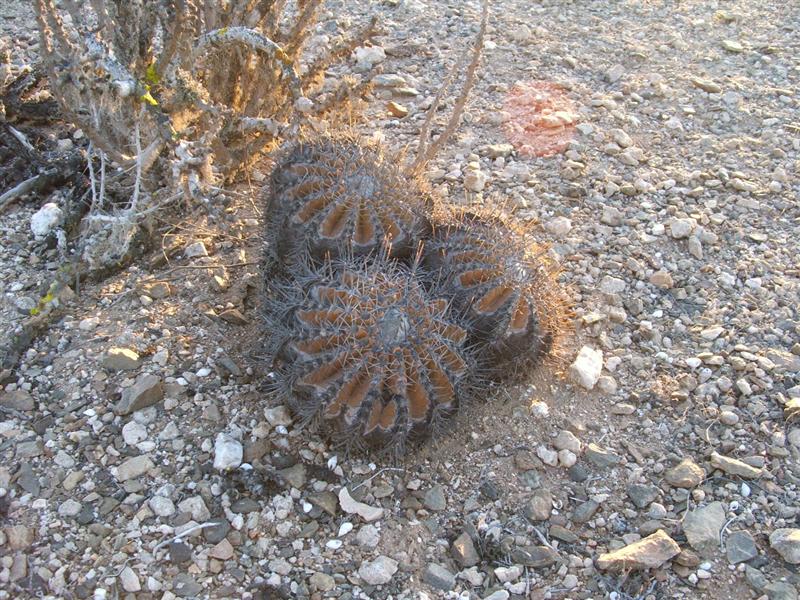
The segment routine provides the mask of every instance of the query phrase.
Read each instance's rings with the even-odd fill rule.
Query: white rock
[[[201,241],[188,245],[184,252],[185,257],[190,258],[201,257],[205,257],[209,255],[205,244]]]
[[[614,142],[622,148],[626,148],[631,146],[633,142],[631,138],[624,130],[620,129],[613,129],[609,132]]]
[[[155,515],[162,517],[170,517],[176,512],[176,508],[174,504],[170,499],[163,496],[154,496],[148,501],[148,505]]]
[[[542,461],[545,464],[551,466],[558,466],[558,454],[555,450],[543,445],[537,446],[536,454]]]
[[[236,468],[242,463],[243,455],[243,447],[241,443],[228,434],[221,432],[216,437],[214,449],[214,468],[223,471]]]
[[[358,545],[370,548],[375,548],[380,542],[380,535],[378,530],[373,524],[368,524],[363,526],[362,526],[356,536],[356,541]]]
[[[341,508],[348,514],[357,514],[362,517],[365,521],[370,522],[378,520],[383,516],[384,512],[383,508],[370,506],[364,503],[359,502],[352,498],[349,491],[346,487],[342,487],[338,495]]]
[[[292,421],[292,418],[287,407],[283,405],[272,408],[268,408],[264,410],[265,419],[274,427],[281,425],[286,426],[291,425]]]
[[[133,446],[146,439],[147,437],[147,430],[145,426],[135,421],[130,421],[123,426],[122,431],[122,437],[126,444]]]
[[[120,573],[119,578],[123,588],[126,592],[133,593],[141,590],[141,585],[138,577],[134,571],[129,567],[126,566]]]
[[[494,573],[500,583],[512,582],[519,578],[523,571],[522,567],[519,565],[514,565],[510,567],[499,567],[495,569]]]
[[[625,290],[627,286],[626,282],[622,279],[610,276],[604,276],[599,285],[601,292],[608,294],[618,294]]]
[[[555,236],[564,236],[571,230],[572,226],[570,219],[562,216],[551,218],[545,225],[545,230]]]
[[[556,449],[561,450],[567,449],[574,453],[579,454],[581,450],[581,442],[573,433],[567,430],[561,430],[553,442]]]
[[[58,508],[57,512],[59,516],[66,517],[72,517],[77,516],[80,512],[82,508],[81,504],[75,500],[71,499],[66,499]]]
[[[194,521],[201,522],[208,520],[211,516],[210,512],[201,496],[192,496],[181,501],[178,505],[178,510],[185,513],[189,513]]]
[[[360,47],[356,48],[354,53],[357,61],[357,70],[364,71],[371,69],[375,65],[384,61],[386,57],[384,49],[379,46],[371,46],[369,47]]]
[[[36,237],[43,237],[49,234],[53,228],[59,224],[63,217],[63,211],[54,203],[47,203],[31,216],[30,227]]]
[[[688,238],[696,226],[696,222],[694,219],[686,218],[680,219],[673,219],[670,225],[670,232],[673,238],[676,239]]]
[[[601,375],[603,363],[603,354],[601,350],[596,350],[585,345],[580,351],[576,359],[569,368],[569,374],[571,379],[585,389],[590,390],[594,387]]]
[[[568,468],[572,466],[577,463],[577,458],[576,454],[569,450],[565,449],[558,451],[558,462],[560,466],[564,468]]]
[[[718,326],[714,326],[701,330],[700,334],[703,339],[710,341],[717,339],[724,331],[723,327]]]
[[[75,465],[75,459],[63,450],[59,450],[56,455],[54,459],[55,464],[65,469],[69,469]]]
[[[358,570],[358,575],[363,581],[369,585],[381,585],[389,582],[398,569],[398,562],[386,556],[382,555],[371,561],[363,563]]]

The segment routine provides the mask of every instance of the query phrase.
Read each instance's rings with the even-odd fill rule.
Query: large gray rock
[[[0,406],[22,412],[32,411],[35,407],[34,401],[32,397],[27,391],[20,389],[0,394]]]
[[[656,533],[615,551],[601,555],[597,561],[598,568],[605,570],[627,570],[657,568],[680,553],[680,548],[676,542],[662,530],[658,530]]]
[[[153,405],[161,401],[164,396],[163,386],[161,378],[152,374],[142,374],[132,386],[123,390],[121,398],[115,407],[115,412],[119,415],[127,415]]]
[[[690,545],[702,555],[707,556],[711,554],[719,548],[721,531],[726,519],[725,510],[721,502],[713,502],[706,506],[698,508],[686,514],[683,523],[683,528]]]
[[[445,591],[451,591],[455,586],[456,580],[454,575],[444,567],[434,563],[430,563],[423,574],[423,580],[432,587]]]
[[[755,542],[751,534],[747,531],[742,530],[731,533],[726,540],[726,557],[731,564],[736,564],[750,560],[754,558],[758,555],[758,550]]]

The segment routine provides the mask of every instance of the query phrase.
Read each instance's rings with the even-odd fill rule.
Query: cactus
[[[404,176],[396,164],[385,157],[377,146],[361,145],[347,136],[329,137],[297,144],[278,163],[274,170],[267,212],[269,220],[267,235],[273,260],[284,266],[298,263],[307,257],[316,263],[346,255],[355,256],[366,255],[385,250],[392,259],[409,257],[430,230],[429,216],[433,205],[432,198],[417,179]]]
[[[274,363],[278,388],[294,413],[308,420],[317,419],[349,446],[365,444],[399,454],[410,439],[428,436],[469,397],[476,380],[476,361],[467,342],[467,331],[460,325],[447,300],[421,285],[414,270],[383,255],[370,260],[356,257],[334,262],[276,287],[267,307],[267,321],[275,342]]]
[[[523,367],[532,365],[552,350],[563,325],[564,309],[553,289],[554,270],[543,249],[533,242],[523,226],[498,213],[483,210],[456,212],[453,218],[437,227],[424,249],[423,266],[427,269],[429,280],[441,285],[456,306],[469,316],[468,328],[477,345],[483,348],[483,359],[489,372],[500,379],[515,375]]]

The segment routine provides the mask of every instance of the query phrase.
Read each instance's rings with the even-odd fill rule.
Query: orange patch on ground
[[[507,138],[515,147],[520,154],[528,156],[546,157],[565,151],[573,136],[578,117],[573,104],[562,87],[548,82],[532,81],[515,84],[505,99],[503,129]]]

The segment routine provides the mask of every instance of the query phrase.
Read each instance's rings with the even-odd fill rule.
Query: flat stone
[[[144,454],[127,459],[117,467],[116,479],[121,482],[137,478],[145,474],[155,466],[149,455]]]
[[[426,492],[423,501],[423,505],[429,510],[436,511],[436,512],[444,510],[447,505],[443,487],[439,484],[435,485]]]
[[[573,544],[577,542],[579,538],[575,533],[564,527],[559,525],[551,525],[549,532],[550,536],[554,538],[562,541],[566,543]]]
[[[26,459],[35,458],[42,455],[45,448],[41,439],[36,439],[23,442],[19,442],[16,446],[15,455],[17,459]]]
[[[7,543],[11,550],[20,551],[26,550],[33,544],[35,537],[35,532],[33,528],[17,524],[19,525],[12,525],[4,528],[4,532],[7,538]]]
[[[171,563],[172,562],[179,565],[190,561],[192,556],[192,551],[190,546],[183,542],[173,542],[168,545],[168,550]]]
[[[606,449],[599,446],[591,442],[586,448],[585,453],[585,458],[600,468],[608,468],[618,464],[621,460],[619,456]]]
[[[690,545],[699,553],[704,556],[709,556],[718,550],[720,542],[720,532],[726,520],[725,510],[721,502],[713,502],[705,506],[697,508],[687,513],[683,521],[683,528]]]
[[[375,548],[380,542],[380,534],[378,530],[374,525],[366,524],[360,528],[356,536],[356,543],[360,546],[370,548]]]
[[[800,564],[800,529],[796,528],[781,528],[773,531],[770,535],[769,539],[771,547],[789,564]]]
[[[63,502],[59,506],[57,511],[59,516],[66,517],[75,517],[80,513],[82,506],[80,503],[72,499],[68,499]]]
[[[111,347],[102,358],[101,365],[108,370],[120,371],[134,370],[139,368],[141,364],[139,354],[130,348],[116,347]]]
[[[546,546],[529,546],[512,549],[511,558],[514,563],[533,568],[541,568],[549,566],[555,563],[559,558],[558,553],[552,549]]]
[[[223,539],[212,548],[209,552],[209,557],[224,561],[229,560],[234,557],[234,549],[230,542],[226,539]]]
[[[213,544],[219,543],[223,539],[226,537],[231,528],[230,523],[225,519],[218,519],[210,521],[215,525],[203,529],[202,534],[206,541]]]
[[[778,581],[769,583],[765,586],[763,591],[765,591],[769,600],[797,600],[798,596],[797,589],[790,583]]]
[[[187,246],[184,252],[184,256],[188,258],[205,257],[209,255],[208,251],[205,245],[202,241],[197,241]]]
[[[736,564],[750,560],[758,556],[758,550],[755,542],[751,534],[747,531],[742,530],[731,533],[727,538],[725,542],[727,559],[732,564]]]
[[[291,467],[284,469],[278,471],[279,475],[285,479],[291,486],[298,489],[302,489],[305,485],[307,478],[306,469],[305,465],[301,463],[297,463]]]
[[[431,563],[427,567],[423,574],[423,581],[434,588],[445,591],[451,591],[455,586],[456,580],[454,575],[449,570],[442,566],[435,563]]]
[[[249,323],[249,321],[241,312],[241,311],[235,308],[232,308],[220,313],[219,317],[223,320],[229,323],[236,325],[245,325]]]
[[[200,522],[204,522],[210,519],[211,514],[202,497],[198,495],[186,498],[178,504],[178,509],[180,512],[189,514],[194,521]]]
[[[627,486],[627,493],[636,507],[642,509],[646,507],[658,497],[659,493],[659,488],[653,485],[631,484]]]
[[[470,567],[476,565],[481,560],[476,550],[472,539],[465,530],[452,544],[451,547],[451,553],[460,566],[465,567]]]
[[[719,93],[723,90],[719,85],[710,80],[696,77],[691,79],[692,84],[696,87],[708,93]]]
[[[496,590],[489,595],[484,597],[483,600],[507,600],[510,596],[509,592],[503,589],[499,590]]]
[[[383,516],[384,512],[383,508],[370,506],[364,503],[359,502],[353,499],[349,491],[346,487],[342,487],[338,495],[340,507],[348,514],[357,514],[362,517],[365,521],[370,522],[378,520]]]
[[[153,405],[161,401],[164,396],[163,384],[161,378],[152,374],[144,374],[139,376],[133,386],[124,389],[120,400],[115,407],[115,412],[119,415],[127,415]]]
[[[382,585],[388,583],[392,578],[398,569],[398,562],[386,556],[382,555],[371,561],[363,562],[358,570],[358,575],[363,581],[369,585]]]
[[[33,397],[26,390],[18,389],[13,391],[0,394],[0,406],[10,409],[22,412],[28,412],[34,410],[35,406]]]
[[[763,469],[754,467],[734,458],[726,457],[714,452],[711,456],[711,465],[729,474],[741,477],[747,479],[755,479],[760,477],[763,473]]]
[[[657,532],[649,536],[610,553],[602,554],[597,560],[597,567],[604,570],[631,570],[657,568],[680,553],[680,548],[676,542],[662,530],[658,530]]]
[[[553,503],[552,496],[550,492],[546,490],[536,490],[523,509],[523,513],[525,517],[532,521],[543,521],[548,519],[551,514]]]
[[[311,494],[308,499],[310,503],[320,508],[330,515],[332,516],[336,516],[337,512],[338,501],[336,495],[328,491],[319,493]]]
[[[312,588],[318,591],[326,592],[334,589],[336,583],[334,578],[326,573],[316,572],[309,579],[309,583]]]
[[[573,433],[567,430],[561,430],[553,441],[553,446],[558,450],[569,450],[576,454],[579,454],[581,450],[581,442]]]
[[[689,458],[684,458],[679,464],[665,472],[665,480],[671,485],[675,487],[687,489],[696,487],[705,479],[706,473],[704,469],[695,463],[693,459]]]
[[[150,508],[157,517],[169,517],[176,513],[176,508],[173,502],[169,498],[162,496],[154,496],[147,502]]]
[[[580,524],[588,522],[594,515],[599,508],[600,504],[593,500],[589,500],[579,505],[574,511],[572,518],[573,521]]]
[[[203,591],[203,587],[188,573],[181,573],[176,575],[173,581],[173,593],[179,597],[188,598],[193,598],[198,596]]]

